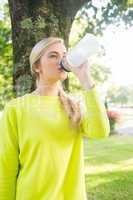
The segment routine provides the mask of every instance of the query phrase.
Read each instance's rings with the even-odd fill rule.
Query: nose
[[[61,67],[62,69],[61,64],[63,57],[62,57],[58,59],[57,64],[59,69],[61,69]]]
[[[61,66],[61,59],[60,62],[58,64],[58,69],[59,69],[63,68]]]
[[[62,65],[63,61],[64,57],[65,59],[65,55],[63,54],[61,54],[58,59],[57,64],[58,65],[58,69],[64,69],[63,64]]]

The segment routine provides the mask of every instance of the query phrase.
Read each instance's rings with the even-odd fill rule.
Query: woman
[[[36,89],[32,93],[28,93],[21,97],[16,98],[10,101],[5,107],[0,123],[0,200],[71,200],[86,200],[83,154],[83,137],[94,138],[102,138],[108,136],[109,132],[109,124],[104,105],[103,105],[98,96],[94,82],[90,75],[90,70],[87,62],[82,65],[77,69],[73,69],[73,73],[77,76],[83,88],[84,104],[81,103],[73,98],[62,89],[61,82],[67,78],[67,72],[60,69],[59,63],[66,53],[66,49],[62,39],[51,37],[37,43],[31,51],[30,58],[31,71],[36,78]],[[80,107],[85,104],[86,110],[82,111]]]

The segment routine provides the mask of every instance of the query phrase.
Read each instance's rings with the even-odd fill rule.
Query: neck
[[[53,83],[45,82],[46,83],[39,81],[37,85],[37,87],[35,91],[32,93],[34,94],[42,96],[58,96],[59,90],[59,81]]]

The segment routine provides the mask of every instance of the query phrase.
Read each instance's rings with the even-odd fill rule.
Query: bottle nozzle
[[[59,68],[61,68],[67,72],[71,72],[71,71],[65,68],[63,62],[63,60],[61,60],[60,65],[61,67]]]

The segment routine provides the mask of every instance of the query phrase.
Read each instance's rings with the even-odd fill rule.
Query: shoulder
[[[25,98],[25,94],[24,96],[14,98],[5,103],[4,109],[1,111],[0,116],[0,122],[2,119],[6,120],[4,119],[8,120],[7,119],[14,122],[18,116],[18,113],[22,113],[20,111],[22,107],[22,105],[24,105],[23,102],[25,102],[26,97]]]
[[[10,100],[7,102],[6,103],[4,107],[4,111],[6,112],[7,111],[17,111],[21,106],[22,108],[22,106],[24,103],[26,99],[26,95],[22,95],[24,96],[14,98]]]

